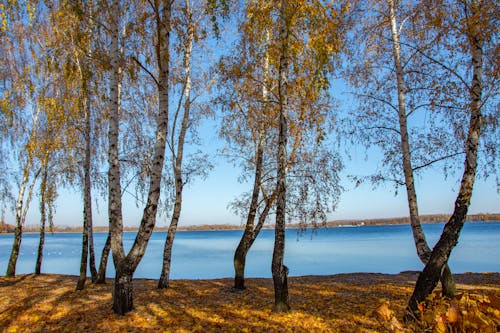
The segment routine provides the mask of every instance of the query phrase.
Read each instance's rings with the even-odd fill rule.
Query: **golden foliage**
[[[386,300],[382,300],[380,306],[373,312],[376,316],[386,329],[387,329],[391,332],[400,333],[405,331],[402,325],[396,317],[395,312],[389,308],[389,302]]]
[[[465,292],[457,293],[453,299],[448,299],[442,298],[439,292],[432,293],[426,302],[420,305],[419,309],[421,312],[421,326],[425,329],[431,329],[435,333],[458,332],[473,332],[496,333],[500,328],[500,293],[498,289],[479,294],[472,292]]]
[[[114,315],[111,308],[112,280],[108,280],[106,285],[92,285],[89,281],[87,289],[78,292],[74,291],[78,277],[58,275],[21,275],[15,278],[0,277],[0,331],[5,332],[375,332],[386,331],[399,332],[412,329],[397,326],[398,318],[402,317],[415,280],[415,275],[404,274],[394,275],[370,274],[344,274],[332,276],[291,277],[289,281],[292,311],[285,314],[272,313],[273,294],[272,279],[247,279],[247,290],[239,292],[232,291],[232,279],[203,280],[172,280],[170,289],[156,290],[156,280],[138,279],[134,281],[135,309],[125,316]],[[491,298],[491,294],[500,293],[500,274],[487,275],[475,274],[456,276],[457,283],[466,283],[471,285],[458,284],[460,291],[465,296],[464,289],[470,289],[467,310],[471,312],[473,299],[479,309],[489,320],[498,315],[497,309],[499,298]],[[444,325],[449,325],[453,317],[453,310],[442,312],[447,315]],[[457,300],[456,306],[462,311],[466,305]],[[386,300],[380,305],[380,299]]]

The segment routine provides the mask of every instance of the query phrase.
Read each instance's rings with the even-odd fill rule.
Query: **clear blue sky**
[[[243,220],[230,212],[227,208],[229,202],[242,193],[249,190],[250,184],[242,184],[238,182],[239,171],[221,157],[217,157],[217,150],[225,144],[218,137],[217,120],[208,120],[200,126],[199,133],[203,145],[198,148],[214,156],[214,168],[206,180],[198,179],[184,188],[184,199],[180,225],[219,224],[240,224]],[[408,211],[405,188],[400,187],[396,196],[392,184],[386,184],[375,188],[368,183],[355,188],[346,175],[367,175],[374,174],[382,160],[375,150],[369,152],[367,160],[364,148],[357,146],[350,147],[351,159],[343,158],[345,167],[341,174],[341,183],[345,190],[342,194],[336,211],[329,216],[330,220],[379,218],[408,216]],[[455,175],[445,180],[439,167],[427,170],[416,179],[417,192],[420,214],[448,214],[452,212],[463,168],[462,162]],[[83,219],[83,203],[82,194],[73,190],[61,190],[56,204],[55,225],[81,226]],[[469,213],[500,213],[500,195],[497,191],[494,175],[488,180],[477,179],[474,189]],[[131,197],[124,193],[124,225],[129,226],[136,226],[140,223],[143,207],[138,208]],[[98,206],[93,200],[94,216],[94,225],[107,226],[107,200],[100,197]],[[38,200],[35,195],[28,214],[26,224],[35,225],[39,223]],[[341,95],[339,99],[341,109],[354,102]],[[15,220],[11,211],[6,211],[6,223],[15,224]],[[166,226],[169,222],[165,216],[160,216],[157,225]],[[340,84],[345,92],[345,87]]]
[[[351,160],[345,160],[345,168],[342,174],[342,183],[345,189],[336,211],[329,217],[333,219],[358,219],[408,216],[405,188],[400,188],[399,194],[395,197],[393,187],[389,184],[373,189],[369,183],[356,188],[347,178],[347,174],[368,175],[374,172],[380,162],[375,153],[370,154],[370,159],[366,161],[363,148],[353,147]],[[206,180],[199,179],[184,189],[184,202],[180,225],[242,223],[241,218],[231,213],[227,208],[228,203],[239,194],[249,189],[247,184],[238,184],[239,171],[219,157],[218,162]],[[456,177],[451,177],[445,181],[437,168],[424,173],[417,181],[417,192],[421,214],[451,213],[459,184],[461,170]],[[472,214],[477,213],[500,212],[500,196],[496,191],[495,179],[477,180],[469,212]],[[82,196],[79,192],[63,190],[59,196],[55,218],[55,225],[80,225],[82,221]],[[207,123],[200,130],[200,135],[204,141],[204,146],[207,151],[215,154],[218,147],[223,144],[218,138],[214,123]],[[128,226],[139,225],[143,207],[137,208],[133,200],[124,196],[124,223]],[[107,225],[107,202],[101,198],[98,208],[93,201],[95,225]],[[28,225],[39,224],[38,199],[34,198],[27,220]],[[156,225],[167,226],[167,219],[161,215]],[[14,224],[13,215],[9,213],[6,217],[8,223]]]
[[[204,122],[199,129],[199,135],[202,141],[200,149],[214,156],[214,168],[206,180],[198,179],[184,188],[184,199],[180,225],[219,224],[242,224],[242,218],[233,214],[227,208],[229,202],[242,193],[249,190],[250,184],[242,184],[238,182],[239,170],[217,155],[217,150],[225,144],[218,137],[217,119]],[[341,173],[341,183],[345,189],[340,198],[336,211],[329,216],[330,220],[379,218],[408,216],[408,211],[405,188],[400,187],[396,196],[392,184],[387,184],[374,188],[371,184],[367,183],[355,188],[353,183],[348,180],[347,175],[369,175],[375,173],[382,159],[375,150],[369,152],[367,160],[364,148],[356,146],[350,148],[351,159],[344,158],[344,169]],[[462,163],[455,174],[445,180],[439,167],[426,170],[416,179],[417,193],[420,214],[448,214],[452,212],[463,168]],[[81,226],[83,219],[83,201],[81,192],[61,189],[56,205],[55,225]],[[500,195],[497,191],[494,175],[489,180],[476,179],[469,214],[484,213],[500,213]],[[123,213],[125,226],[136,226],[140,223],[143,207],[137,207],[135,201],[124,193]],[[93,200],[94,218],[94,225],[107,226],[107,202],[105,198],[98,198],[98,206]],[[26,224],[34,225],[39,223],[38,200],[35,195],[28,214]],[[352,103],[344,93],[339,99],[341,109]],[[6,223],[15,224],[15,220],[11,211],[6,211]],[[169,222],[165,216],[160,216],[156,225],[166,226]],[[346,89],[338,80],[342,91]]]

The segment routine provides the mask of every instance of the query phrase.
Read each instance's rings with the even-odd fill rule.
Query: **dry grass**
[[[289,283],[292,312],[285,314],[273,314],[273,297],[272,279],[247,279],[247,289],[241,292],[235,292],[231,290],[232,279],[200,280],[173,280],[169,289],[157,290],[155,280],[139,279],[134,281],[135,310],[125,316],[117,316],[111,311],[112,279],[105,285],[93,285],[88,282],[85,291],[75,291],[77,277],[60,275],[23,275],[13,278],[0,277],[0,331],[5,332],[356,332],[384,331],[383,327],[372,313],[383,298],[390,303],[398,318],[402,316],[417,276],[412,273],[392,275],[360,273],[325,276],[290,277]],[[480,293],[492,293],[500,295],[500,273],[485,274],[464,274],[455,276],[459,289]]]

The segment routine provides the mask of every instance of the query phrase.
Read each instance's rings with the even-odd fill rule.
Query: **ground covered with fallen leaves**
[[[84,291],[75,291],[77,277],[73,276],[45,274],[41,275],[20,275],[14,278],[0,277],[0,332],[373,332],[396,331],[402,329],[390,325],[392,317],[401,324],[406,305],[417,277],[416,273],[409,272],[394,275],[361,273],[326,276],[289,277],[290,301],[293,310],[285,314],[276,314],[272,312],[274,297],[272,279],[250,279],[246,281],[247,289],[240,292],[232,291],[232,279],[198,280],[173,280],[169,289],[160,290],[156,289],[157,280],[136,279],[134,283],[134,310],[125,316],[117,316],[112,311],[112,279],[104,285],[94,285],[88,282]],[[456,301],[447,301],[453,307],[457,308],[464,297],[480,298],[488,306],[484,313],[494,322],[500,313],[495,307],[500,297],[500,273],[455,275],[459,296]],[[467,311],[459,307],[457,314],[445,307],[442,313],[432,313],[429,325],[419,326],[421,331],[439,331],[432,321],[444,320],[444,325],[451,325],[451,315],[465,316]],[[404,330],[416,331],[416,327],[403,327]]]

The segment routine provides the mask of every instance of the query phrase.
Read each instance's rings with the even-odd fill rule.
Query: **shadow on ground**
[[[112,297],[112,279],[105,285],[92,285],[89,281],[83,291],[75,291],[77,277],[58,275],[23,275],[13,278],[0,277],[0,331],[25,332],[324,332],[366,331],[383,329],[380,324],[371,314],[382,298],[390,303],[393,310],[401,317],[418,274],[409,272],[395,275],[361,273],[324,276],[291,277],[289,281],[292,312],[285,314],[276,314],[272,312],[274,296],[271,279],[247,279],[247,290],[236,292],[232,291],[232,279],[202,280],[173,280],[169,288],[162,290],[156,289],[156,280],[138,279],[134,281],[134,311],[124,316],[117,316],[111,311]],[[500,273],[486,274],[463,274],[455,276],[460,288],[493,290],[500,294]]]

